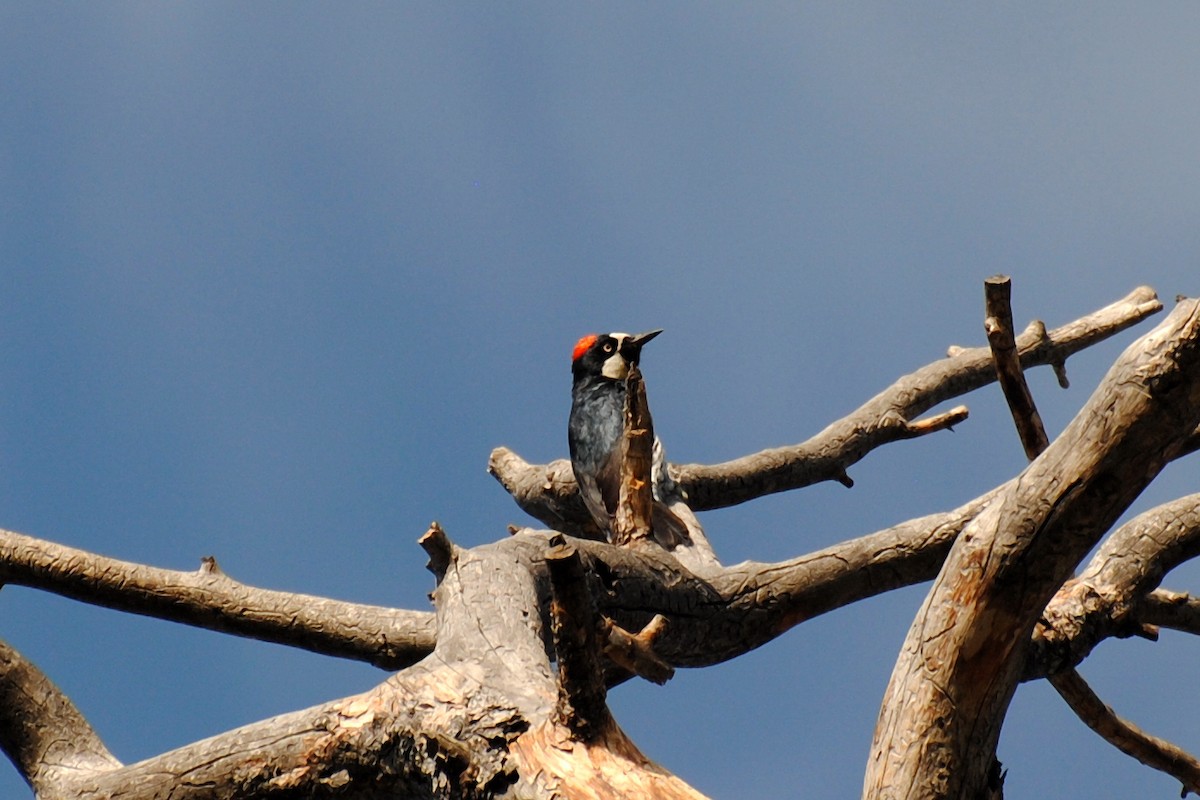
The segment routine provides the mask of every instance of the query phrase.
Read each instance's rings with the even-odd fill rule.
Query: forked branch
[[[52,796],[55,787],[72,775],[109,771],[121,766],[76,707],[39,669],[4,642],[0,642],[0,746],[39,796]]]
[[[1053,594],[1084,555],[1181,446],[1200,421],[1200,303],[1182,302],[1162,324],[1128,348],[1069,427],[966,528],[956,541],[908,635],[885,696],[863,792],[866,798],[973,796],[985,787],[1002,721],[1025,662],[1033,626]]]
[[[1144,535],[1147,520],[1136,520],[1113,535],[1092,563],[1095,567],[1079,581],[1070,581],[1058,593],[1039,621],[1042,637],[1035,632],[1033,656],[1027,660],[1026,675],[1034,668],[1047,669],[1044,656],[1054,648],[1035,646],[1051,639],[1044,633],[1051,631],[1058,636],[1059,650],[1081,658],[1099,638],[1114,631],[1128,634],[1134,627],[1121,627],[1135,598],[1141,598],[1152,580],[1156,586],[1173,554],[1188,549],[1186,532],[1178,546],[1134,547]],[[1165,771],[1181,780],[1186,790],[1195,790],[1200,764],[1177,746],[1148,734],[1112,713],[1072,666],[1051,670],[1047,678],[1079,718],[1090,728],[1114,746],[1150,766]],[[986,311],[985,327],[993,354],[997,375],[1027,457],[1033,461],[1048,448],[1048,438],[1016,355],[1012,331],[1011,282],[1007,276],[995,276],[985,281]],[[1155,509],[1152,524],[1155,531],[1170,530],[1163,523],[1164,509]],[[1196,498],[1186,498],[1179,511],[1183,515],[1197,512]],[[1068,631],[1051,629],[1050,619],[1058,619]],[[1144,550],[1144,561],[1129,558],[1130,551]],[[1126,593],[1114,602],[1111,597]]]
[[[830,479],[851,485],[847,470],[871,451],[886,444],[941,429],[964,418],[960,409],[924,422],[919,417],[938,404],[981,387],[996,378],[989,347],[968,349],[954,348],[950,356],[907,375],[850,414],[799,445],[770,449],[717,465],[675,464],[670,469],[695,512],[733,505],[776,492],[795,489]],[[488,468],[525,511],[556,530],[570,532],[586,528],[590,524],[566,459],[543,465],[532,465],[502,446],[493,451]],[[1152,289],[1142,286],[1123,299],[1051,332],[1036,324],[1017,337],[1016,348],[1023,368],[1048,364],[1061,367],[1070,355],[1124,330],[1163,308]]]

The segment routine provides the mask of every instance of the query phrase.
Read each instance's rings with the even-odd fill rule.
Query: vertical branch
[[[985,327],[998,379],[1009,406],[1027,456],[1031,461],[1047,448],[1048,441],[1043,424],[1025,379],[1017,352],[1011,307],[1011,280],[1008,276],[998,275],[985,280],[986,315]]]
[[[604,730],[610,719],[606,704],[606,692],[601,662],[601,642],[597,613],[579,553],[575,548],[564,543],[560,536],[550,540],[554,545],[546,556],[553,598],[551,605],[551,624],[558,665],[558,696],[554,712],[554,721],[568,728],[579,740],[588,741]]]
[[[626,439],[625,456],[622,463],[620,493],[612,530],[613,544],[624,545],[637,540],[650,538],[652,534],[653,490],[651,479],[652,473],[654,437],[653,427],[640,370],[632,364],[626,379],[625,435]]]
[[[437,521],[433,521],[427,530],[418,541],[419,545],[424,549],[429,556],[429,561],[426,566],[440,584],[444,578],[448,569],[455,559],[454,547],[445,532]]]

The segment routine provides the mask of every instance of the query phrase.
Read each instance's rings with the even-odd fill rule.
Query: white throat
[[[627,377],[629,365],[621,353],[621,349],[629,335],[624,333],[614,333],[610,335],[616,340],[616,348],[614,353],[602,363],[601,374],[605,377],[616,380],[623,380]]]

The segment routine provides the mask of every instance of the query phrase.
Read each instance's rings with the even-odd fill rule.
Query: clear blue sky
[[[803,439],[952,344],[982,344],[982,279],[999,271],[1014,275],[1016,320],[1059,324],[1151,283],[1164,299],[1200,292],[1200,8],[1191,4],[689,4],[17,3],[0,6],[0,526],[131,560],[190,570],[211,553],[232,576],[257,585],[423,609],[431,582],[415,540],[434,518],[463,546],[491,541],[525,518],[484,469],[491,448],[502,443],[539,462],[564,455],[571,344],[586,331],[665,329],[643,360],[657,426],[675,460],[713,461]],[[611,697],[618,718],[646,753],[715,797],[856,797],[881,693],[923,589],[909,589],[826,616],[729,665],[681,674],[665,688],[630,683]],[[0,592],[0,635],[39,663],[77,702],[119,758],[130,762],[239,724],[364,689],[383,677],[368,667],[89,607],[11,586]],[[852,470],[856,488],[825,485],[703,517],[724,560],[777,560],[960,503],[1016,473],[1024,460],[997,389],[966,397],[973,416],[955,432],[886,448]],[[1045,685],[1020,690],[1001,747],[1012,797],[1177,797],[1178,785],[1118,754],[1083,728]],[[1160,643],[1108,642],[1082,669],[1108,701],[1155,732],[1200,751],[1196,642],[1167,633]],[[1072,389],[1061,392],[1045,370],[1030,377],[1052,435],[1061,429],[1132,333],[1071,362]],[[1137,508],[1197,490],[1194,464],[1173,466]],[[14,770],[2,769],[0,797],[29,797]],[[1195,590],[1200,571],[1189,567],[1166,584]]]

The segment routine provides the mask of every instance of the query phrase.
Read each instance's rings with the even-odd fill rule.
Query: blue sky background
[[[564,456],[571,344],[587,331],[666,329],[643,359],[657,427],[675,460],[705,463],[803,439],[952,344],[982,344],[982,279],[1000,271],[1014,276],[1016,320],[1061,324],[1149,283],[1166,299],[1199,292],[1200,198],[1200,8],[1192,4],[594,4],[8,3],[0,12],[0,526],[130,560],[187,570],[211,553],[231,576],[256,585],[422,609],[432,583],[415,540],[434,518],[463,546],[488,542],[526,519],[484,469],[490,449],[504,443],[537,462]],[[632,682],[612,694],[614,713],[644,751],[714,797],[856,797],[880,697],[923,586],[833,612],[728,665],[681,673],[665,689]],[[0,591],[0,635],[37,662],[78,704],[120,759],[131,762],[256,719],[363,690],[383,677],[373,668],[89,607],[15,586]],[[997,389],[967,396],[972,418],[955,431],[883,449],[852,470],[855,489],[828,484],[703,516],[724,561],[781,559],[965,501],[1019,471],[1024,459]],[[1020,689],[1000,748],[1011,797],[1177,797],[1179,785],[1118,754],[1080,725],[1046,685]],[[1200,751],[1196,642],[1166,632],[1161,642],[1106,642],[1081,670],[1107,701],[1154,732]],[[1044,369],[1030,379],[1052,436],[1062,428],[1133,333],[1074,358],[1068,392]],[[1194,463],[1175,464],[1139,502],[1138,510],[1197,489]],[[30,796],[14,770],[2,769],[0,797]],[[1194,590],[1200,572],[1188,566],[1166,585]]]

